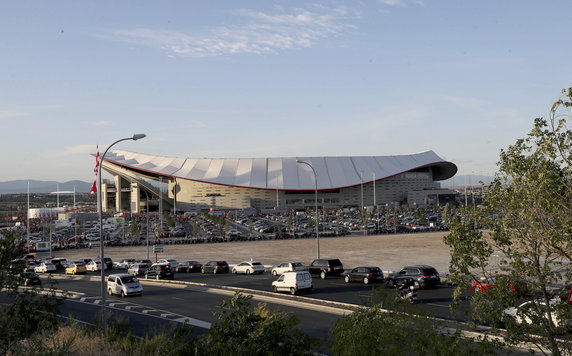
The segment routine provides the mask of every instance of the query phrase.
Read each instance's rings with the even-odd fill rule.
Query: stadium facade
[[[457,171],[456,165],[441,158],[432,151],[405,155],[380,156],[338,157],[237,158],[195,158],[165,157],[119,150],[108,152],[101,167],[114,176],[114,181],[105,180],[102,186],[103,211],[130,211],[134,212],[158,210],[199,211],[254,208],[259,209],[303,209],[315,207],[315,184],[313,168],[317,178],[318,204],[320,208],[363,207],[394,204],[424,206],[454,199],[454,191],[441,188],[439,181],[453,177]],[[152,181],[159,182],[160,189]]]

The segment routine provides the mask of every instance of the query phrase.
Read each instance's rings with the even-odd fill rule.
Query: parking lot
[[[406,265],[417,264],[425,264],[433,266],[443,275],[447,274],[449,263],[449,249],[443,242],[443,237],[448,232],[430,232],[432,233],[370,235],[320,238],[320,257],[340,258],[346,268],[364,265],[373,265],[378,266],[384,271],[397,271]],[[235,242],[220,244],[164,245],[164,253],[158,255],[157,258],[174,258],[181,262],[187,260],[196,260],[202,263],[212,260],[225,260],[232,265],[247,260],[253,259],[261,262],[265,265],[275,265],[285,261],[292,260],[300,261],[305,264],[311,263],[316,257],[317,240],[313,238],[302,239]],[[139,259],[147,257],[147,246],[106,247],[105,255],[116,261],[126,258],[134,258]],[[93,258],[99,256],[99,248],[57,251],[57,256],[72,259],[88,257]],[[149,247],[150,259],[155,261],[152,247]]]

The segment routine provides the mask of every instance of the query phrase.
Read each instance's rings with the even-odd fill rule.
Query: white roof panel
[[[168,176],[190,180],[249,188],[291,190],[313,190],[315,186],[314,177],[310,167],[297,163],[295,157],[277,158],[243,158],[223,159],[167,157],[155,156],[126,151],[111,151],[106,156],[106,160],[125,167],[141,170],[159,175]],[[362,182],[367,183],[374,179],[379,180],[426,166],[431,166],[434,179],[439,180],[450,178],[456,173],[457,168],[453,163],[445,161],[432,151],[414,154],[393,156],[324,157],[300,157],[299,160],[307,162],[315,169],[318,180],[318,190],[336,189],[358,185]]]

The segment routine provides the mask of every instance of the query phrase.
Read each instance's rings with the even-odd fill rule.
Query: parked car
[[[275,276],[280,275],[286,272],[291,271],[307,271],[308,267],[303,265],[301,262],[288,261],[290,262],[285,262],[278,265],[272,268],[271,273]]]
[[[157,261],[157,264],[165,264],[170,266],[171,268],[176,269],[176,268],[179,264],[177,260],[175,259],[161,259]]]
[[[260,262],[254,261],[246,261],[241,263],[240,263],[233,267],[232,269],[232,273],[237,274],[263,274],[264,272],[264,267]]]
[[[179,264],[176,269],[176,272],[200,272],[203,266],[200,262],[196,261],[186,261]]]
[[[476,292],[484,292],[492,288],[496,285],[502,284],[502,282],[496,277],[487,278],[483,277],[478,281],[473,282],[471,287],[471,291]],[[510,288],[512,293],[516,295],[525,295],[529,292],[529,287],[525,281],[507,281],[508,288]]]
[[[319,275],[322,280],[330,276],[335,276],[339,277],[344,271],[342,262],[338,259],[333,259],[316,259],[312,262],[308,268],[309,273],[313,275]]]
[[[382,270],[378,267],[372,266],[362,266],[354,268],[350,271],[342,274],[346,283],[355,282],[362,282],[366,284],[378,282],[383,282],[384,278]]]
[[[70,274],[74,275],[79,274],[86,274],[87,270],[86,271],[86,266],[82,263],[78,263],[74,262],[69,262],[65,271],[65,274]]]
[[[313,286],[313,281],[310,273],[306,271],[290,271],[282,273],[278,279],[278,280],[272,282],[272,287],[274,292],[287,291],[294,295],[302,291],[312,292]]]
[[[210,261],[204,265],[203,266],[201,272],[204,273],[212,273],[216,274],[221,273],[229,273],[229,266],[227,262],[225,261]]]
[[[135,275],[144,275],[147,270],[151,267],[151,264],[145,263],[134,263],[128,268],[127,273]]]
[[[572,329],[572,319],[570,319],[570,308],[572,308],[567,302],[562,300],[559,298],[549,299],[549,312],[545,311],[546,305],[545,300],[530,300],[523,303],[516,307],[511,307],[503,310],[502,318],[506,323],[510,319],[518,324],[536,324],[539,318],[548,317],[549,313],[556,327],[562,326],[568,329]]]
[[[47,262],[43,262],[41,263],[35,267],[34,272],[39,273],[41,273],[56,272],[56,269],[57,270],[55,265],[51,263]]]
[[[131,258],[129,259],[122,259],[119,263],[115,263],[113,267],[117,268],[115,269],[120,269],[127,270],[131,264],[135,263],[135,259],[131,259]]]
[[[143,289],[138,279],[134,276],[130,274],[113,274],[108,276],[107,287],[109,295],[121,295],[121,297],[125,297],[131,295],[142,295]]]
[[[40,277],[35,273],[33,272],[24,272],[23,275],[24,280],[23,282],[24,286],[36,285],[41,286],[42,284]]]
[[[174,278],[174,274],[173,270],[170,266],[163,264],[155,264],[150,267],[145,273],[145,278],[147,279],[151,278],[160,279],[169,279],[173,280]]]
[[[94,272],[101,271],[102,266],[100,260],[91,260],[86,266],[86,270],[90,272]]]
[[[403,268],[397,273],[392,273],[387,276],[386,280],[387,284],[395,287],[407,281],[411,281],[415,287],[421,288],[434,287],[440,284],[440,277],[437,271],[434,267],[426,265],[416,265],[414,266],[407,266]]]
[[[56,270],[65,270],[67,262],[67,259],[65,258],[51,258],[48,262],[52,264],[56,267]]]

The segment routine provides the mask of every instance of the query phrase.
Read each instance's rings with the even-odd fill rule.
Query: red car
[[[496,284],[496,279],[495,277],[487,279],[482,277],[480,281],[476,281],[472,284],[471,291],[474,292],[484,292]],[[528,289],[526,283],[522,282],[514,283],[509,281],[509,285],[513,293],[517,295],[523,295],[527,293]]]

